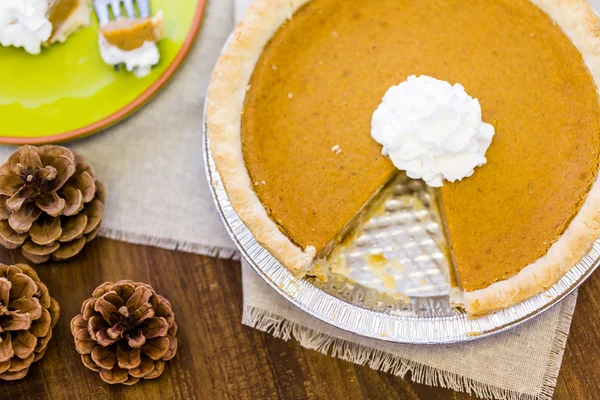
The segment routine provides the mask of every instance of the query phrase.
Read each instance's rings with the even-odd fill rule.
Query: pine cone
[[[96,179],[95,171],[86,160],[62,146],[47,145],[42,147],[24,146],[17,149],[5,164],[0,167],[0,244],[9,249],[20,248],[26,258],[35,263],[41,263],[50,259],[63,260],[74,256],[80,252],[85,244],[96,237],[102,220],[105,200],[105,186]]]
[[[8,265],[0,264],[0,379],[9,380],[21,379],[27,375],[30,365],[43,357],[48,343],[52,335],[52,329],[58,320],[59,312],[59,306],[55,299],[50,297],[46,286],[42,283],[34,270],[26,264]]]
[[[128,280],[123,280],[116,283],[107,282],[96,288],[91,297],[83,303],[80,314],[71,320],[71,330],[74,337],[77,351],[81,354],[84,365],[93,371],[100,372],[100,377],[106,382],[112,384],[121,383],[133,386],[140,378],[149,379],[156,378],[162,374],[165,362],[173,358],[177,352],[178,343],[175,337],[177,330],[171,305],[165,298],[155,293],[154,289],[149,285]]]

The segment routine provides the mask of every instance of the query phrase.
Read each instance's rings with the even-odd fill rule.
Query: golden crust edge
[[[209,144],[216,168],[221,178],[233,207],[240,218],[252,233],[257,241],[296,276],[303,276],[314,262],[316,251],[313,246],[308,246],[304,251],[289,240],[269,217],[253,188],[243,157],[240,127],[246,90],[255,66],[265,46],[282,24],[293,15],[294,11],[310,0],[257,0],[250,7],[242,21],[238,23],[219,59],[214,70],[209,84],[206,119]]]
[[[508,279],[494,283],[483,289],[463,293],[464,307],[468,314],[473,317],[487,314],[510,307],[543,292],[555,284],[587,254],[600,235],[600,174],[593,184],[582,207],[563,234],[556,242],[551,245],[546,255],[524,268],[516,275]],[[600,90],[600,19],[589,4],[584,0],[530,0],[551,17],[571,40],[581,53],[598,91]]]

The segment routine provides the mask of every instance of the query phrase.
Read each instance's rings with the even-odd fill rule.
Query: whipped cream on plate
[[[487,163],[485,154],[490,145],[495,131],[493,126],[482,121],[481,108],[478,100],[468,95],[462,85],[450,83],[427,76],[417,77],[413,75],[399,85],[393,86],[387,91],[372,117],[371,128],[371,136],[383,146],[382,153],[388,155],[397,168],[406,171],[408,177],[415,179],[422,179],[431,187],[441,187],[444,180],[455,181],[471,176],[476,168]]]
[[[153,42],[149,41],[145,41],[141,47],[128,51],[123,50],[107,41],[102,35],[99,35],[99,45],[102,58],[107,64],[112,65],[125,64],[128,71],[133,71],[137,77],[142,77],[149,74],[152,67],[158,63],[160,59],[160,54],[157,45]]]
[[[39,54],[41,50],[41,45],[49,39],[52,32],[52,25],[46,16],[48,8],[48,0],[0,0],[0,45],[7,46],[23,47],[28,52],[32,54]]]

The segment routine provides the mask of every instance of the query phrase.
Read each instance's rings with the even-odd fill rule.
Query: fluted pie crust
[[[315,263],[318,253],[316,246],[308,245],[301,249],[272,219],[255,190],[256,183],[250,177],[244,156],[241,129],[244,104],[253,72],[263,50],[282,24],[291,19],[296,11],[311,0],[258,0],[253,3],[245,17],[237,26],[216,66],[210,84],[207,106],[207,131],[213,158],[231,202],[238,215],[255,236],[256,240],[293,273],[298,276],[306,274]],[[556,241],[550,245],[546,253],[535,261],[527,265],[515,274],[478,289],[454,291],[460,298],[456,299],[472,317],[512,306],[547,289],[555,283],[570,269],[582,259],[600,235],[600,185],[595,177],[579,210]],[[598,18],[585,0],[531,0],[559,26],[580,52],[596,87],[600,85],[600,31]]]

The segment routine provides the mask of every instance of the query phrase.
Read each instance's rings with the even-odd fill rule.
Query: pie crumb
[[[397,288],[397,284],[395,279],[392,275],[386,274],[382,274],[381,278],[383,286],[387,289],[395,289]]]
[[[337,144],[333,146],[331,150],[337,154],[339,154],[343,151],[342,150],[338,144]]]
[[[378,252],[370,252],[364,256],[365,261],[367,262],[370,267],[379,268],[386,267],[387,265],[387,259],[382,253]]]
[[[293,98],[293,93],[291,92],[288,93],[288,98],[291,99]]]
[[[411,201],[412,199],[412,204],[414,211],[418,212],[423,210],[426,208],[425,207],[422,201],[418,196],[416,193],[412,196]]]

